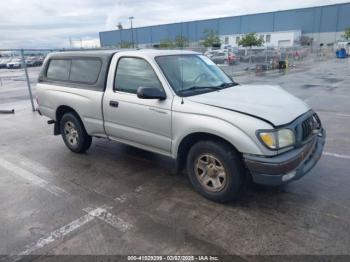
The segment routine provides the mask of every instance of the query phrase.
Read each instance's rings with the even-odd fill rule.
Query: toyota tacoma
[[[104,138],[126,144],[176,159],[176,169],[180,171],[186,169],[191,183],[195,189],[208,199],[219,202],[226,202],[238,197],[244,184],[248,179],[259,184],[275,186],[285,184],[300,178],[313,168],[322,154],[326,135],[318,115],[305,103],[277,86],[263,85],[238,85],[207,57],[198,53],[189,51],[145,50],[105,50],[53,53],[47,56],[38,80],[37,90],[38,112],[50,119],[47,123],[54,124],[54,135],[61,135],[66,146],[75,153],[82,153],[89,149],[93,137]]]

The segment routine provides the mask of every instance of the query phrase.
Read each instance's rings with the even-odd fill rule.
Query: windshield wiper
[[[194,91],[207,89],[214,90],[220,90],[221,88],[221,86],[192,86],[192,87],[181,90],[178,91],[181,92]]]
[[[238,85],[239,85],[239,84],[235,82],[230,82],[232,83],[223,83],[219,86],[217,87],[225,88],[232,87]]]
[[[206,89],[213,90],[221,90],[221,89],[230,87],[238,85],[238,83],[232,82],[230,83],[223,83],[218,86],[192,86],[192,87],[181,90],[178,91],[181,92],[186,92],[191,91],[206,90]]]

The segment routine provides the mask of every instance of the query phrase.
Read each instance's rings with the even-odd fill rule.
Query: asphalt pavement
[[[240,200],[227,204],[218,204],[205,199],[193,190],[185,175],[173,175],[173,161],[161,156],[116,143],[112,143],[102,139],[94,139],[92,148],[85,154],[79,155],[70,152],[65,146],[61,138],[53,136],[53,127],[46,124],[46,119],[31,111],[28,94],[22,72],[14,70],[0,70],[0,109],[16,109],[15,114],[0,114],[0,254],[7,255],[51,254],[79,255],[142,254],[156,255],[213,254],[217,255],[232,254],[241,256],[256,255],[350,255],[350,134],[350,59],[342,60],[335,59],[293,68],[286,71],[278,71],[256,74],[252,72],[233,77],[237,83],[279,85],[300,98],[313,107],[319,115],[327,131],[327,141],[324,154],[315,168],[303,178],[284,187],[272,188],[252,185],[247,188]],[[33,83],[33,92],[35,97],[35,83],[39,68],[30,68],[29,72]]]

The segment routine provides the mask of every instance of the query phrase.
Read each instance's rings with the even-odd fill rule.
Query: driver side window
[[[150,64],[144,60],[140,58],[124,57],[119,60],[117,67],[114,85],[114,90],[124,92],[136,94],[137,90],[140,86],[147,87],[153,87],[157,88],[162,89],[162,86]]]

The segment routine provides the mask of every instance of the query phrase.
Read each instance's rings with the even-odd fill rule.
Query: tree
[[[349,40],[350,38],[350,27],[349,27],[345,29],[345,34],[344,32],[343,38],[346,38],[344,39]]]
[[[204,34],[204,38],[201,42],[201,43],[203,46],[208,48],[209,47],[217,46],[220,47],[221,45],[221,41],[219,36],[217,32],[212,29],[205,29],[203,33]]]
[[[123,26],[121,22],[118,22],[117,26],[118,30],[122,30],[123,28]]]
[[[262,46],[264,42],[264,40],[263,39],[258,37],[256,33],[247,33],[240,39],[238,44],[241,46],[246,47],[258,46]]]
[[[248,47],[250,48],[249,64],[251,64],[252,57],[252,53],[251,50],[253,46],[262,46],[264,42],[264,41],[262,38],[258,37],[256,33],[247,33],[239,40],[238,44],[239,46]]]
[[[179,48],[181,48],[188,47],[189,45],[189,41],[186,37],[179,35],[177,37],[176,35],[175,42],[175,46]]]
[[[160,41],[159,48],[167,49],[172,48],[174,48],[175,45],[174,44],[170,39],[166,38],[167,39],[161,39]]]

